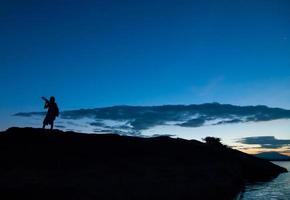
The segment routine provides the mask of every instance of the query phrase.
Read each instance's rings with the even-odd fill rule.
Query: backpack
[[[57,118],[59,115],[59,109],[56,103],[55,104],[55,113],[54,113]]]

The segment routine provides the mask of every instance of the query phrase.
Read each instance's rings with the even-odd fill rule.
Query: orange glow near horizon
[[[249,154],[256,154],[266,152],[277,152],[284,155],[289,156],[290,156],[290,153],[288,148],[262,148],[256,147],[248,148],[244,148],[236,147],[238,148],[233,148],[235,149],[243,152]]]

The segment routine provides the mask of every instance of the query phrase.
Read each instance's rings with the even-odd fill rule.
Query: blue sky
[[[28,1],[2,0],[0,10],[0,90],[1,94],[0,107],[0,115],[22,111],[42,110],[41,96],[55,96],[62,110],[78,108],[107,106],[123,104],[136,105],[181,104],[216,102],[244,105],[264,104],[275,107],[290,108],[290,2],[286,0],[274,0],[182,1],[159,0],[135,1],[68,1],[60,0],[40,1],[34,0]]]

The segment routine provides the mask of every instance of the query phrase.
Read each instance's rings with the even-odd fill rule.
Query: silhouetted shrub
[[[207,143],[205,144],[216,146],[223,146],[222,142],[221,144],[221,139],[216,137],[209,137],[208,135],[208,137],[201,139]]]

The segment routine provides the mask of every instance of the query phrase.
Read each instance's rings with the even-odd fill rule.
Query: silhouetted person
[[[55,97],[51,96],[49,101],[47,98],[43,97],[42,98],[45,102],[44,108],[49,110],[47,112],[47,113],[43,122],[43,128],[45,128],[45,126],[50,124],[51,126],[51,131],[53,128],[55,118],[59,115],[59,110],[57,105],[55,101]]]

